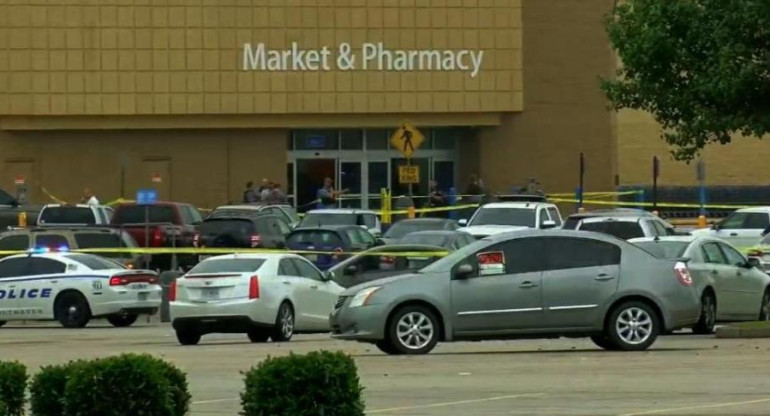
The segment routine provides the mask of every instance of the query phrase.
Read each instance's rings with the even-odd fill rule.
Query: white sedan
[[[289,341],[295,332],[330,332],[329,318],[339,294],[344,290],[304,258],[293,254],[236,254],[212,257],[203,261],[173,283],[170,290],[170,308],[172,324],[181,345],[194,345],[198,343],[202,335],[213,333],[246,333],[252,342],[265,342],[269,338],[276,342]]]
[[[0,260],[0,327],[8,321],[57,320],[66,328],[83,328],[92,318],[106,317],[111,324],[117,327],[129,326],[134,323],[139,314],[156,314],[161,302],[161,290],[156,272],[141,270],[129,270],[120,264],[110,260],[90,254],[76,253],[30,253],[30,254],[10,256]]]

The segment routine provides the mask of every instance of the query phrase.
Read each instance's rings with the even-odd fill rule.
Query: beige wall
[[[697,184],[695,162],[690,164],[673,160],[668,146],[661,137],[660,127],[649,114],[637,111],[622,111],[617,116],[618,132],[618,154],[620,169],[620,183],[627,185],[652,184],[652,158],[657,155],[661,162],[659,183],[663,185],[680,185],[684,186]],[[706,185],[767,185],[767,179],[770,175],[770,164],[767,163],[770,156],[770,142],[753,138],[747,138],[736,136],[731,144],[726,145],[714,144],[707,147],[702,156],[706,166]]]
[[[89,1],[77,0],[30,1],[25,6],[22,2],[0,3],[0,114],[37,115],[340,113],[519,111],[522,105],[521,54],[521,0],[257,0],[180,0],[169,2],[110,0]],[[339,43],[384,42],[388,49],[461,49],[484,50],[483,70],[475,79],[462,72],[398,72],[370,71],[288,72],[242,71],[243,44],[265,42],[270,49],[283,49],[298,41],[303,49],[326,45],[336,52]]]
[[[606,101],[599,89],[598,76],[611,76],[615,62],[603,29],[602,19],[613,7],[613,0],[523,0],[524,35],[523,39],[524,91],[524,112],[506,116],[501,127],[486,129],[481,136],[481,173],[490,188],[507,191],[512,184],[524,185],[529,177],[537,177],[547,192],[570,192],[578,186],[579,153],[584,152],[587,160],[586,191],[612,190],[614,183],[614,176],[617,169],[615,136],[613,115],[606,110]]]

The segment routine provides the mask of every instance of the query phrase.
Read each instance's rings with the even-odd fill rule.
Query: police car
[[[113,326],[124,327],[132,325],[140,314],[155,314],[161,304],[161,290],[156,272],[141,270],[130,270],[111,260],[90,254],[62,252],[49,252],[46,248],[25,254],[11,256],[0,260],[0,327],[8,321],[58,320],[64,328],[83,328],[93,318],[105,317]]]

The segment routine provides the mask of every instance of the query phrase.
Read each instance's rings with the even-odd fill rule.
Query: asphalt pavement
[[[43,365],[128,352],[149,353],[168,360],[187,372],[193,399],[191,415],[239,415],[239,394],[243,386],[241,373],[266,357],[317,350],[341,350],[355,357],[365,392],[367,414],[426,416],[485,415],[616,415],[631,416],[654,415],[770,415],[770,339],[717,339],[712,336],[675,335],[660,338],[650,351],[637,353],[607,352],[597,348],[587,339],[532,340],[442,344],[429,355],[391,357],[366,344],[330,340],[326,335],[300,335],[288,343],[251,344],[245,335],[211,335],[203,338],[200,346],[179,347],[170,327],[164,324],[143,323],[131,328],[116,329],[97,321],[83,330],[65,330],[54,324],[8,325],[0,329],[0,360],[20,360],[33,371]]]

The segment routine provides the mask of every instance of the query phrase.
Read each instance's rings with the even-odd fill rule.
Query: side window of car
[[[591,239],[567,237],[551,237],[543,240],[545,240],[541,249],[546,253],[548,257],[545,270],[557,270],[615,265],[620,264],[621,254],[621,249],[612,243]]]
[[[0,250],[4,250],[8,251],[13,250],[27,250],[29,247],[29,237],[26,235],[12,235],[0,238]]]
[[[51,259],[43,258],[38,258],[32,257],[28,267],[29,271],[28,275],[40,275],[59,274],[64,273],[66,269],[66,265],[62,262]]]
[[[375,244],[375,240],[373,236],[368,232],[366,230],[360,229],[355,231],[359,234],[359,235],[362,241],[366,243],[368,245],[373,245]]]
[[[546,221],[550,219],[547,212],[545,208],[540,208],[539,210],[538,208],[539,225],[542,227]]]
[[[721,228],[730,229],[736,229],[743,228],[744,221],[746,220],[747,213],[739,212],[735,212],[727,217],[720,225]]]
[[[660,222],[655,220],[652,220],[648,223],[653,227],[655,234],[655,236],[663,236],[668,235],[666,229]]]
[[[719,246],[722,250],[726,258],[728,264],[734,266],[742,266],[746,264],[746,260],[743,255],[738,252],[731,247],[724,244],[719,244]]]
[[[291,229],[289,225],[285,221],[278,219],[276,223],[277,228],[280,235],[284,236],[290,233]]]
[[[29,267],[28,267],[30,258],[26,257],[18,257],[16,258],[12,258],[0,261],[0,278],[5,278],[26,276],[30,275],[29,270],[28,272]]]
[[[279,263],[279,275],[286,276],[298,276],[300,275],[294,263],[291,259],[282,259]]]
[[[716,243],[707,243],[703,244],[701,248],[705,263],[716,264],[727,264],[726,260],[722,252],[719,248]]]
[[[742,228],[747,229],[760,229],[765,230],[770,224],[770,218],[767,213],[748,213],[745,220]]]
[[[302,259],[292,259],[297,268],[299,273],[299,276],[311,279],[313,280],[322,281],[323,277],[319,271],[307,261]]]
[[[558,227],[562,225],[562,222],[559,215],[558,210],[554,207],[549,207],[548,210],[550,216],[552,221],[554,221],[556,226]]]

